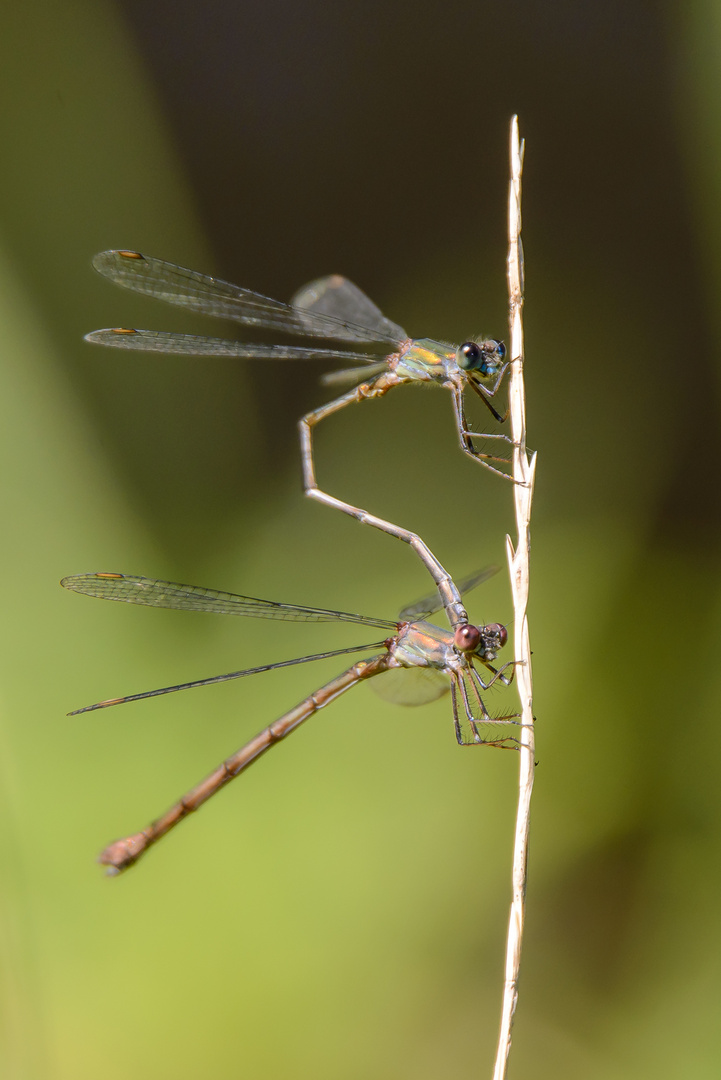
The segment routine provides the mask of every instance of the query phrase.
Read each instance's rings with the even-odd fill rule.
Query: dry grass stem
[[[493,1080],[504,1080],[511,1044],[511,1029],[518,996],[518,982],[524,921],[530,806],[535,760],[535,735],[533,727],[531,658],[527,616],[529,585],[530,518],[536,458],[535,454],[529,459],[526,448],[525,394],[523,372],[523,254],[521,240],[521,180],[524,149],[519,137],[518,120],[514,115],[511,124],[511,175],[509,197],[509,249],[507,267],[509,307],[511,371],[509,389],[511,433],[514,444],[513,459],[514,492],[517,534],[515,545],[507,536],[507,547],[514,612],[514,643],[515,675],[521,706],[518,804],[514,845],[511,904],[507,940],[504,990],[500,1031]]]

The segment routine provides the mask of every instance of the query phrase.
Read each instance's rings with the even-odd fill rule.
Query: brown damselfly
[[[398,703],[419,705],[437,699],[450,688],[455,733],[459,745],[486,745],[511,749],[517,745],[515,737],[502,734],[508,725],[519,723],[515,714],[491,717],[480,695],[498,681],[508,685],[513,675],[512,662],[496,668],[492,663],[507,640],[506,628],[498,622],[480,626],[465,622],[448,631],[425,620],[442,607],[437,593],[404,608],[395,621],[332,610],[275,602],[193,586],[115,573],[94,573],[65,577],[61,583],[65,588],[95,597],[153,607],[305,622],[347,622],[385,631],[383,640],[256,667],[104,701],[73,711],[72,715],[191,688],[222,682],[261,672],[355,652],[380,650],[369,658],[361,660],[313,692],[306,699],[269,725],[183,796],[166,813],[142,831],[111,843],[98,858],[113,875],[133,865],[145,850],[312,715],[357,684],[386,673],[390,677],[378,686],[381,695]],[[459,591],[467,591],[497,571],[490,567],[460,582]],[[475,665],[484,667],[491,675],[484,680]]]

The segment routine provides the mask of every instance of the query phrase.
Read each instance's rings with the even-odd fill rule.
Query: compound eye
[[[477,343],[471,341],[461,345],[457,351],[457,360],[459,367],[465,370],[471,370],[477,366],[483,355],[482,349]]]
[[[502,647],[506,645],[508,640],[507,628],[501,624],[489,624],[484,628],[487,633],[496,636],[499,642],[499,647]]]
[[[493,339],[492,343],[495,347],[496,352],[500,360],[503,361],[505,360],[507,353],[505,345],[502,341],[497,340]]]
[[[478,647],[481,641],[481,632],[477,626],[470,624],[465,624],[456,628],[454,635],[454,645],[459,651],[466,652],[474,652]]]

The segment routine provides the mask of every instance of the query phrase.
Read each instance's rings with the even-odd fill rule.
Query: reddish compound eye
[[[508,636],[506,627],[500,624],[490,624],[485,627],[486,632],[497,636],[501,647],[505,646],[508,640]]]
[[[470,624],[465,624],[457,627],[454,633],[454,644],[457,649],[464,652],[472,652],[477,649],[481,641],[481,632],[477,626]]]

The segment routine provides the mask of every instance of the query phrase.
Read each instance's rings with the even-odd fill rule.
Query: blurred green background
[[[718,298],[721,281],[721,10],[718,3],[477,3],[395,0],[338,3],[43,0],[2,9],[0,220],[0,439],[3,469],[1,711],[0,1072],[14,1080],[183,1080],[203,1074],[320,1080],[489,1076],[498,1022],[515,802],[516,756],[457,749],[447,701],[403,711],[361,687],[312,722],[119,880],[106,881],[92,859],[109,840],[143,826],[248,737],[341,668],[331,662],[69,719],[66,712],[92,701],[354,642],[353,628],[283,626],[102,604],[61,591],[61,575],[115,569],[389,617],[429,585],[408,548],[302,499],[295,419],[326,397],[315,368],[103,353],[81,342],[87,329],[123,324],[222,333],[224,329],[113,288],[91,273],[90,256],[107,247],[133,247],[283,298],[318,274],[345,272],[411,333],[451,339],[506,333],[505,250],[508,119],[517,110],[527,142],[525,197],[529,442],[539,453],[533,540],[532,616],[538,744],[526,946],[510,1076],[542,1078],[718,1077],[719,1073],[719,672]],[[406,390],[327,422],[317,439],[321,485],[419,531],[454,574],[503,559],[511,492],[459,454],[447,394]],[[476,620],[510,619],[508,589],[501,574],[470,599]]]

